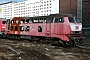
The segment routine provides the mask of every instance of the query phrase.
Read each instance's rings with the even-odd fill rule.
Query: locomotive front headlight
[[[81,34],[82,34],[82,31],[78,32]]]
[[[73,34],[75,32],[71,31],[70,34]]]

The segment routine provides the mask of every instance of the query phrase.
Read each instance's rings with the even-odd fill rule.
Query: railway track
[[[76,48],[86,49],[90,50],[90,43],[85,43],[81,44],[76,44],[76,46],[75,44]],[[0,42],[1,42],[14,43],[18,41],[12,42],[12,40],[4,39],[5,40],[1,39],[0,38]],[[22,41],[27,42],[28,42],[30,41],[24,40]],[[54,46],[56,46],[55,44]],[[39,41],[39,43],[40,43],[40,42]]]
[[[2,53],[0,57],[2,60],[6,60],[1,57],[2,56],[6,56],[7,58],[5,59],[11,60],[9,59],[14,60],[12,59],[17,60],[18,58],[18,60],[22,59],[20,60],[29,60],[27,59],[32,60],[32,59],[35,60],[34,58],[38,59],[36,60],[41,60],[39,59],[43,60],[43,58],[46,58],[44,60],[48,60],[46,59],[51,60],[49,59],[54,60],[54,59],[57,60],[61,60],[59,59],[63,60],[67,60],[67,56],[68,58],[68,60],[72,60],[72,58],[76,60],[76,58],[80,57],[78,58],[81,60],[86,60],[90,59],[90,50],[82,49],[78,48],[74,47],[76,48],[70,47],[72,48],[67,48],[55,46],[51,46],[47,44],[38,43],[32,42],[25,40],[17,41],[19,40],[12,40],[4,39],[0,39],[0,52],[3,53],[1,52],[6,51],[4,53],[8,52],[7,53],[7,56],[6,54],[2,55]],[[89,48],[90,44],[82,44],[79,46],[88,46]]]
[[[83,44],[76,44],[76,46],[77,48],[86,49],[90,50],[90,43],[85,43]]]

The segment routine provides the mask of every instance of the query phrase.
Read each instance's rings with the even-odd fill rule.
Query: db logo
[[[79,26],[75,26],[76,29],[79,29]]]

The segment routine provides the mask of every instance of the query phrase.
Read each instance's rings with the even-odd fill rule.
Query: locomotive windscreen
[[[71,17],[67,18],[69,19],[69,22],[74,23],[75,22],[80,23],[80,20],[76,18]]]

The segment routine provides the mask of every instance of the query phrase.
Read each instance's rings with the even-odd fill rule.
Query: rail
[[[75,46],[78,48],[86,49],[90,50],[90,46],[84,46],[88,44],[90,45],[90,43],[85,44],[87,43],[80,45],[76,44]]]
[[[90,30],[90,28],[82,28],[82,30]]]

